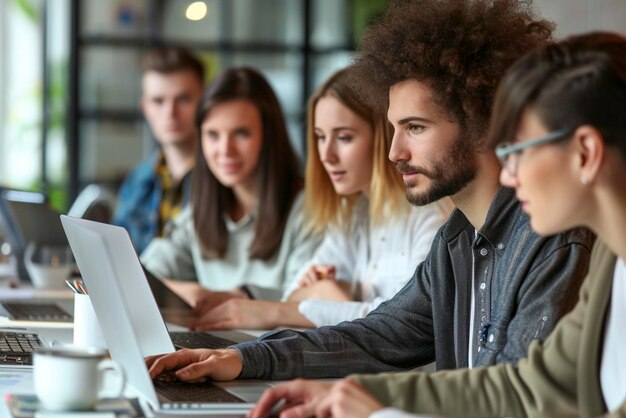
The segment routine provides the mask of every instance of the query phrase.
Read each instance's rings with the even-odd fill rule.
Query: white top
[[[413,414],[394,408],[384,408],[371,414],[368,418],[437,418],[432,415],[428,415],[418,414],[420,415]]]
[[[349,232],[336,229],[327,233],[323,242],[309,262],[302,267],[283,297],[285,300],[298,286],[298,280],[311,265],[328,264],[335,266],[337,279],[352,282],[351,298],[358,302],[345,302],[313,299],[302,301],[299,305],[299,312],[317,326],[333,325],[343,321],[364,317],[381,303],[395,295],[411,278],[418,264],[424,260],[429,251],[436,232],[445,221],[451,210],[440,203],[411,208],[408,216],[403,216],[387,224],[370,230],[368,199],[362,198],[355,207]]]
[[[294,201],[284,232],[282,241],[276,253],[270,260],[250,259],[248,249],[255,235],[254,214],[248,216],[237,222],[227,219],[228,243],[227,252],[223,258],[208,260],[202,258],[199,245],[194,229],[191,209],[187,208],[173,221],[172,226],[165,237],[153,239],[141,256],[141,260],[145,267],[158,277],[182,280],[197,280],[202,286],[215,291],[225,291],[244,285],[252,286],[252,290],[257,298],[278,300],[290,281],[295,278],[297,272],[313,255],[322,238],[304,233],[302,227],[302,193]]]
[[[473,368],[474,361],[473,360],[474,334],[475,308],[475,259],[474,252],[472,252],[472,267],[471,290],[470,313],[469,329],[468,354],[468,368]],[[475,230],[474,240],[477,236],[477,230]]]
[[[613,412],[623,404],[626,398],[626,357],[623,350],[626,345],[626,329],[624,322],[626,315],[626,267],[621,257],[616,264],[613,280],[611,302],[605,329],[603,350],[601,359],[600,380],[603,397],[609,411]]]

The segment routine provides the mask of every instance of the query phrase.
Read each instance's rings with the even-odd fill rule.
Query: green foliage
[[[352,30],[354,42],[356,45],[361,39],[364,29],[372,23],[374,19],[381,15],[384,11],[387,4],[387,0],[352,0],[351,2],[352,14]]]
[[[25,16],[34,23],[39,22],[39,10],[35,4],[33,0],[13,0],[18,10],[24,13]]]
[[[63,184],[51,184],[47,192],[49,200],[50,205],[56,210],[61,213],[66,213],[69,206],[68,203],[68,196],[67,185]]]

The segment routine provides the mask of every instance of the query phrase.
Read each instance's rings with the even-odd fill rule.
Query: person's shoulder
[[[298,191],[293,199],[290,210],[290,218],[294,218],[301,219],[303,218],[303,210],[304,194],[304,190]]]
[[[139,183],[148,181],[152,181],[156,176],[155,166],[158,156],[158,152],[156,151],[150,155],[139,162],[130,172],[125,179],[124,183]]]
[[[617,257],[613,251],[603,242],[599,238],[595,243],[592,250],[590,271],[597,271],[608,268],[612,269],[615,265]]]
[[[186,225],[190,223],[193,223],[193,213],[191,205],[186,205],[181,211],[173,220],[174,223],[178,225]]]
[[[595,234],[587,228],[583,227],[577,227],[558,233],[551,235],[538,235],[532,228],[529,217],[525,214],[522,215],[516,225],[515,236],[520,237],[526,237],[527,244],[541,249],[539,250],[548,256],[552,256],[555,251],[578,249],[575,251],[584,251],[590,254],[593,248],[596,238]]]
[[[189,204],[182,209],[182,210],[176,217],[168,222],[164,227],[163,236],[169,236],[176,233],[176,234],[183,233],[186,235],[194,235],[195,233],[193,217],[193,213]]]
[[[591,251],[595,241],[595,235],[592,231],[587,228],[583,227],[577,227],[561,233],[562,239],[567,243],[577,243],[587,245]]]

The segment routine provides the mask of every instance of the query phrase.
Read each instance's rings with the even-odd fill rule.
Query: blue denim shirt
[[[483,227],[477,232],[461,211],[455,210],[438,233],[428,256],[417,268],[412,278],[400,292],[362,319],[304,332],[285,330],[270,333],[258,341],[234,345],[242,355],[243,369],[240,378],[276,379],[341,377],[349,374],[408,370],[435,361],[439,370],[467,367],[470,323],[470,290],[473,270],[475,277],[475,310],[474,367],[516,361],[525,355],[531,340],[545,338],[559,319],[576,304],[579,288],[586,274],[594,237],[587,229],[577,229],[549,237],[540,237],[531,230],[528,216],[522,212],[513,190],[501,188],[492,203]],[[472,254],[476,260],[472,271]]]
[[[138,254],[141,254],[153,238],[157,235],[159,227],[159,212],[163,191],[160,178],[155,169],[161,152],[157,150],[139,164],[126,178],[120,188],[118,195],[118,205],[114,216],[113,223],[126,228]],[[183,179],[183,206],[189,202],[191,178],[191,171]]]

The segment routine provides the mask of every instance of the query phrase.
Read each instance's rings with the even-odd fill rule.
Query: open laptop
[[[26,329],[0,329],[0,370],[7,368],[31,368],[33,363],[33,351],[39,348],[52,346],[52,342],[41,336],[37,333]]]
[[[127,375],[127,381],[156,414],[169,414],[179,412],[186,414],[244,414],[251,409],[262,393],[270,385],[253,382],[236,382],[218,386],[211,383],[187,384],[151,379],[144,361],[145,356],[174,352],[174,346],[126,230],[120,227],[69,217],[61,215],[61,220],[76,260],[92,299],[92,303],[112,358],[122,365]],[[182,398],[178,391],[190,392]]]
[[[68,244],[56,211],[49,207],[42,193],[9,189],[0,187],[0,232],[7,241],[11,248],[11,253],[17,261],[16,266],[19,278],[25,282],[29,282],[29,276],[25,266],[24,259],[26,248],[29,243],[65,248]],[[37,326],[44,326],[46,322],[55,325],[71,325],[73,306],[72,300],[55,300],[45,299],[33,300],[31,295],[12,297],[12,293],[20,292],[4,292],[0,299],[0,324],[8,326],[35,326],[29,322],[38,322]]]
[[[26,300],[19,298],[13,299],[7,298],[5,299],[0,299],[0,325],[5,326],[23,326],[28,327],[65,326],[70,327],[73,321],[73,299],[52,301],[43,299],[39,300],[32,299]]]

